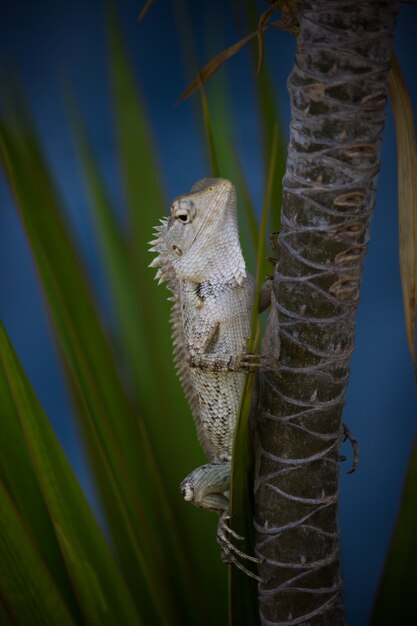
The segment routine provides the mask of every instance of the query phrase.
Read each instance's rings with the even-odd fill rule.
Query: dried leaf
[[[263,32],[267,27],[267,23],[270,17],[278,7],[277,2],[273,2],[271,7],[268,9],[261,15],[257,31],[258,43],[258,62],[256,75],[258,76],[262,68],[264,59],[264,53]]]
[[[242,534],[246,539],[246,544],[239,546],[250,555],[252,547],[253,529],[252,523],[253,517],[252,504],[248,495],[252,490],[249,479],[252,467],[251,440],[249,429],[249,417],[254,379],[254,375],[249,375],[246,381],[240,409],[233,451],[230,509],[231,517],[234,530]],[[256,597],[256,587],[254,580],[245,575],[237,568],[233,568],[230,572],[229,594],[230,602],[229,626],[239,626],[244,623],[259,624],[259,612],[252,613],[255,603],[251,600],[253,593]],[[259,302],[259,297],[263,272],[263,261],[265,254],[265,237],[271,203],[274,178],[277,172],[276,163],[278,148],[278,138],[277,125],[272,131],[272,147],[258,236],[256,287],[255,303]],[[252,313],[251,336],[248,346],[250,352],[257,350],[258,306],[254,305]]]
[[[260,18],[257,30],[249,34],[244,38],[239,41],[217,55],[212,59],[199,71],[197,76],[180,96],[176,103],[178,105],[195,92],[201,85],[206,83],[226,60],[234,55],[250,41],[256,37],[258,38],[258,44],[259,56],[257,68],[257,74],[258,76],[263,66],[264,54],[263,31],[271,27],[286,30],[294,34],[298,34],[298,25],[295,15],[296,2],[283,2],[279,0],[274,0],[271,7],[264,12]],[[279,8],[283,15],[283,20],[268,21],[271,16]],[[146,4],[141,14],[146,10]]]
[[[397,60],[393,54],[392,61],[392,68],[389,74],[389,91],[396,129],[398,173],[399,238],[400,268],[408,345],[413,363],[417,385],[417,366],[415,348],[415,320],[417,304],[417,283],[416,279],[417,267],[417,189],[416,185],[417,173],[417,149],[413,111],[406,85]]]
[[[237,53],[241,49],[250,41],[257,36],[257,31],[256,31],[249,34],[244,38],[239,41],[217,55],[206,64],[199,72],[197,76],[180,96],[176,104],[179,104],[195,92],[201,85],[206,83],[226,60]]]
[[[155,0],[147,0],[145,4],[140,12],[138,16],[138,21],[142,21],[148,12]]]
[[[297,19],[293,15],[288,17],[283,17],[283,19],[274,21],[268,23],[268,27],[277,29],[285,31],[295,36],[298,36],[300,31],[299,26]]]

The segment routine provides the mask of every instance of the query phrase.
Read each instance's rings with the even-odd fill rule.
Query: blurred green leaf
[[[20,423],[36,477],[77,596],[81,611],[87,623],[96,624],[104,623],[109,620],[116,624],[137,625],[141,623],[130,595],[98,525],[80,488],[66,460],[62,450],[26,378],[2,326],[0,324],[0,342],[1,378],[7,385],[10,396],[13,400],[15,414]],[[24,551],[21,562],[16,562],[15,576],[31,576],[40,583],[42,574],[40,566],[25,545],[23,531],[17,519],[13,520],[13,509],[7,502],[4,487],[0,493],[0,506],[2,525],[2,562],[6,551],[7,539],[15,540],[13,548],[10,552],[10,568],[20,549]],[[54,597],[52,582],[44,579],[38,598],[51,598],[56,604],[50,617],[40,616],[39,623],[61,624],[73,622],[64,613]],[[28,592],[26,598],[36,589],[36,584],[24,586],[18,578],[12,583]],[[21,606],[17,599],[16,608]],[[34,623],[29,620],[22,623]],[[24,566],[26,556],[28,560]]]
[[[280,118],[279,108],[273,89],[272,74],[268,69],[268,59],[266,59],[260,72],[256,79],[255,84],[258,102],[258,112],[261,129],[265,172],[272,153],[272,130]],[[282,197],[282,179],[285,173],[286,157],[286,147],[280,124],[277,129],[278,137],[278,145],[276,166],[277,170],[271,196],[271,202],[272,210],[270,214],[271,218],[270,224],[271,232],[279,231]],[[245,5],[250,30],[258,28],[257,5],[250,0],[246,0]],[[253,69],[258,67],[258,51],[255,46],[251,46],[251,53]]]
[[[417,481],[417,440],[416,438],[413,448],[404,485],[401,504],[379,587],[374,605],[370,622],[370,626],[391,626],[395,624],[417,624],[417,605],[415,597],[415,556],[417,552],[417,510],[416,503]]]
[[[67,94],[68,107],[70,119],[82,176],[90,199],[89,206],[92,217],[94,230],[97,234],[102,258],[109,281],[110,293],[117,318],[116,332],[118,336],[119,351],[127,358],[129,369],[128,375],[132,375],[131,385],[135,384],[138,377],[138,358],[143,332],[138,322],[140,305],[127,238],[116,217],[116,212],[111,200],[97,162],[93,149],[76,103],[73,96]]]
[[[242,167],[239,159],[237,150],[233,149],[233,159],[235,170],[236,181],[239,192],[241,203],[243,207],[245,218],[245,223],[244,232],[246,232],[246,238],[249,239],[245,247],[250,249],[249,255],[255,255],[258,241],[258,227],[257,218],[255,210],[246,181]]]
[[[153,237],[153,229],[167,210],[163,181],[157,161],[147,119],[134,76],[123,42],[119,24],[113,9],[108,8],[109,61],[116,145],[119,159],[120,174],[128,220],[125,236],[126,240],[126,252],[128,256],[133,285],[129,284],[125,290],[130,303],[128,308],[133,319],[129,319],[126,334],[131,345],[126,354],[132,353],[132,365],[141,405],[146,412],[163,412],[168,407],[163,398],[153,397],[149,390],[154,388],[154,377],[157,370],[159,381],[169,395],[173,385],[172,368],[164,366],[159,357],[170,343],[170,331],[166,321],[169,316],[169,304],[161,300],[161,292],[154,280],[155,272],[147,268],[153,257],[149,253],[149,242]],[[105,255],[110,250],[105,248]]]
[[[2,611],[0,610],[1,624],[15,624],[41,626],[54,626],[58,624],[65,626],[75,626],[75,622],[66,606],[53,578],[48,571],[29,534],[2,482],[0,480],[0,578],[1,600],[0,604],[10,621],[3,621]]]
[[[147,267],[153,258],[149,253],[149,241],[153,236],[153,229],[167,210],[161,169],[157,161],[149,124],[139,92],[135,76],[127,55],[116,15],[110,8],[108,16],[110,50],[109,59],[116,139],[123,190],[128,217],[126,237],[132,275],[129,297],[131,298],[131,328],[136,323],[135,331],[126,336],[134,353],[135,384],[139,403],[147,428],[158,463],[152,467],[158,484],[154,484],[154,498],[161,512],[160,524],[153,529],[161,539],[161,548],[165,561],[176,572],[169,582],[181,611],[180,621],[202,619],[202,613],[209,611],[210,600],[204,586],[205,558],[198,528],[187,530],[185,518],[193,515],[178,505],[180,497],[178,486],[184,475],[193,468],[187,465],[187,456],[183,454],[185,442],[196,451],[197,443],[190,413],[175,373],[172,357],[171,329],[169,324],[170,306],[161,296],[163,292],[154,279],[155,272]],[[198,592],[190,595],[187,591],[193,584],[197,575],[202,581]],[[190,548],[184,551],[185,541]]]
[[[278,123],[280,116],[277,103],[274,97],[271,78],[265,66],[256,80],[257,91],[259,102],[259,114],[262,131],[264,151],[264,161],[266,165],[272,157],[273,145],[273,134],[272,129],[276,128],[277,140],[276,170],[271,194],[270,228],[272,233],[280,230],[280,223],[282,196],[282,180],[285,172],[286,160],[286,148],[281,131],[281,127]]]
[[[155,611],[172,615],[168,602],[162,606],[159,601],[161,590],[161,570],[165,569],[161,545],[155,542],[152,528],[159,523],[160,510],[154,496],[158,484],[143,423],[134,412],[116,370],[115,360],[105,335],[77,253],[70,239],[70,231],[61,214],[60,207],[61,203],[55,190],[32,129],[17,101],[13,109],[19,117],[19,127],[14,132],[2,126],[0,130],[3,156],[7,164],[7,174],[16,198],[41,278],[64,358],[69,378],[103,502],[105,507],[116,547],[132,591],[139,585],[148,589],[153,602],[148,602],[149,618],[155,619]],[[166,583],[166,598],[175,606],[170,587]]]
[[[208,88],[211,97],[207,97],[202,79],[200,83],[200,92],[201,114],[196,116],[199,123],[198,128],[203,127],[211,174],[229,179],[234,183],[237,191],[239,204],[244,209],[239,212],[240,231],[243,250],[249,267],[254,266],[258,232],[256,212],[246,182],[242,167],[235,146],[233,120],[233,109],[230,102],[230,83],[226,76],[228,69],[226,65],[222,74],[209,81]],[[175,4],[175,15],[181,54],[185,68],[185,73],[188,79],[197,72],[197,55],[195,38],[193,37],[192,24],[183,0],[179,0]],[[214,41],[218,47],[222,47],[223,43],[219,27],[219,22],[221,18],[221,10],[214,6],[210,9],[210,18],[207,22],[207,40],[212,45]],[[195,111],[196,99],[192,98],[190,102]]]
[[[389,91],[396,129],[398,173],[400,268],[408,344],[414,367],[415,378],[417,383],[417,371],[415,349],[415,320],[417,301],[417,195],[416,190],[417,150],[413,112],[409,95],[397,58],[393,54],[392,67],[388,81]],[[401,504],[372,613],[370,626],[383,626],[396,623],[417,623],[417,605],[415,599],[415,555],[417,551],[417,509],[415,505],[415,497],[417,486],[417,437],[414,444],[403,489]]]
[[[50,572],[73,615],[74,620],[79,622],[81,617],[72,586],[45,502],[33,468],[32,460],[25,442],[24,432],[20,423],[11,389],[4,369],[0,362],[0,479],[8,493],[12,494],[14,506],[17,512],[25,522],[27,529],[34,537],[40,556]]]
[[[4,597],[5,596],[1,597],[0,598],[0,624],[2,624],[2,626],[15,626],[16,622],[12,615],[11,610],[10,608],[6,606],[6,601]]]
[[[216,177],[220,176],[220,172],[213,135],[213,133],[208,104],[203,84],[201,84],[200,87],[201,105],[203,114],[203,118],[205,130],[205,136],[208,150],[209,160],[211,172],[211,176]]]
[[[210,128],[211,145],[209,147],[209,155],[212,150],[216,160],[216,170],[219,176],[231,180],[236,187],[240,209],[239,214],[240,236],[245,258],[250,268],[255,265],[257,236],[258,230],[256,212],[246,183],[245,176],[234,145],[232,117],[229,96],[229,89],[226,81],[217,76],[217,81],[210,88],[211,97],[206,99],[206,114]]]
[[[127,289],[126,301],[130,301],[130,331],[126,331],[126,339],[134,353],[135,388],[139,404],[158,457],[158,470],[169,485],[173,476],[171,459],[173,451],[181,449],[190,430],[189,411],[176,376],[171,356],[172,352],[171,331],[169,323],[170,307],[155,279],[155,271],[147,267],[153,258],[149,251],[149,240],[153,238],[153,230],[160,218],[168,212],[161,170],[157,161],[146,114],[139,93],[134,73],[125,50],[119,25],[115,14],[110,10],[108,18],[109,23],[111,94],[113,101],[115,130],[121,176],[128,217],[128,223],[125,235],[131,275]],[[160,506],[166,509],[168,495],[160,491],[159,485]],[[177,420],[165,419],[172,414],[172,406],[176,406]],[[109,249],[103,247],[104,255],[109,255]],[[170,523],[175,524],[176,520],[171,517]],[[181,467],[182,459],[178,459],[178,466]]]
[[[238,547],[248,554],[253,554],[253,506],[252,489],[253,465],[250,427],[249,422],[252,394],[254,386],[254,374],[248,374],[246,382],[239,417],[237,424],[233,453],[230,505],[230,511],[233,529],[246,539],[245,544]],[[254,626],[259,623],[256,582],[236,568],[232,568],[230,572],[229,600],[230,608],[229,626]],[[256,350],[258,330],[258,305],[260,292],[263,281],[262,269],[265,252],[265,244],[266,230],[276,169],[276,165],[278,146],[278,132],[275,125],[273,133],[272,150],[259,230],[257,252],[257,265],[255,302],[252,314],[252,325],[251,336],[248,348],[249,353]]]
[[[414,369],[415,381],[417,386],[417,363],[415,347],[415,334],[417,303],[417,191],[416,186],[417,164],[417,148],[413,110],[409,94],[397,58],[393,54],[392,59],[392,66],[388,79],[389,92],[396,130],[398,173],[399,244],[400,269],[407,337],[409,349]]]

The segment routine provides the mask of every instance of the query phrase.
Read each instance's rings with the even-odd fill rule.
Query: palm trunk
[[[278,262],[274,279],[275,299],[264,342],[264,352],[271,352],[280,334],[280,370],[278,374],[265,371],[260,375],[257,414],[257,453],[255,482],[257,551],[265,560],[259,570],[264,581],[259,588],[261,618],[264,625],[338,626],[344,623],[343,596],[339,568],[338,495],[339,447],[343,435],[342,416],[345,393],[349,377],[349,363],[354,343],[355,317],[359,299],[359,287],[374,206],[381,140],[386,112],[386,87],[398,1],[391,0],[344,1],[312,0],[301,3],[299,15],[300,27],[295,66],[288,80],[292,111],[291,134],[283,192],[282,227],[278,240]]]

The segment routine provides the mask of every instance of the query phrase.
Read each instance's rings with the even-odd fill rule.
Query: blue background
[[[340,518],[342,533],[342,564],[349,626],[366,625],[400,500],[402,483],[417,424],[417,398],[406,340],[399,273],[395,142],[392,119],[389,111],[385,132],[376,212],[366,264],[357,323],[357,337],[344,419],[359,441],[361,453],[360,468],[353,476],[346,476],[342,465]],[[13,67],[22,77],[46,150],[101,304],[107,308],[107,297],[87,214],[86,202],[63,105],[62,80],[70,81],[78,98],[106,178],[117,205],[120,197],[111,120],[104,8],[99,0],[59,3],[49,0],[30,2],[0,3],[0,44],[1,66]],[[117,2],[127,45],[141,85],[165,178],[168,199],[188,189],[194,181],[207,175],[208,169],[190,102],[172,107],[187,83],[175,29],[176,17],[171,0],[157,0],[142,25],[136,20],[141,4],[126,0]],[[94,494],[73,420],[71,405],[57,357],[31,256],[4,180],[0,176],[0,314],[45,409],[89,497],[94,501]],[[250,188],[258,207],[262,199],[263,181],[256,119],[254,113],[254,78],[247,51],[243,51],[221,70],[232,89],[234,134]],[[189,2],[185,4],[193,27],[184,34],[197,40],[201,66],[216,52],[240,38],[244,31],[237,29],[227,2]],[[285,82],[292,65],[295,41],[288,33],[273,31],[266,33],[268,65],[273,71],[276,93],[280,105],[284,136],[288,137],[289,109]],[[417,29],[417,7],[402,6],[397,28],[395,48],[417,112],[417,83],[415,77]],[[208,40],[206,31],[217,33]],[[259,11],[267,6],[259,1]]]

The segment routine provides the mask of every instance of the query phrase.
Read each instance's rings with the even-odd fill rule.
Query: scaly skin
[[[245,353],[251,330],[251,318],[255,292],[255,281],[246,270],[238,235],[236,194],[233,186],[228,180],[208,178],[197,182],[188,194],[177,197],[171,205],[171,216],[161,221],[161,226],[156,227],[157,238],[153,241],[151,251],[159,253],[149,266],[158,268],[157,277],[171,289],[173,305],[171,317],[175,365],[196,424],[198,439],[210,462],[192,472],[181,484],[181,491],[185,499],[203,508],[215,511],[221,516],[217,535],[224,559],[237,565],[247,571],[236,559],[236,555],[257,561],[251,557],[247,557],[231,544],[228,535],[238,538],[227,526],[228,499],[233,441],[246,372],[260,366],[260,356]]]

